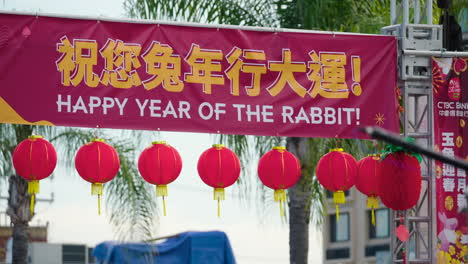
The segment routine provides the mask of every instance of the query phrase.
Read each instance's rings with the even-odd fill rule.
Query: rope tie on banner
[[[167,185],[157,185],[156,188],[156,196],[158,197],[162,197],[163,203],[163,211],[165,217],[167,214],[166,210],[166,206],[165,197],[168,196],[168,192]]]
[[[100,196],[102,195],[103,191],[103,184],[101,183],[93,183],[91,187],[91,194],[93,195],[97,195],[98,197],[98,215],[102,214],[101,213],[101,209]]]
[[[37,180],[31,180],[33,181],[28,181],[28,194],[31,194],[30,205],[30,212],[32,216],[34,213],[35,200],[35,196],[38,192],[39,194],[40,188],[39,181]]]

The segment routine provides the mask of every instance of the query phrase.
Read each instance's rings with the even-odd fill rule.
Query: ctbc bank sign
[[[51,125],[180,131],[238,134],[314,137],[349,137],[366,138],[354,129],[359,126],[378,125],[394,132],[398,131],[396,92],[396,38],[387,36],[331,34],[323,34],[304,32],[272,32],[223,28],[112,22],[3,14],[0,18],[0,27],[7,37],[0,45],[1,68],[0,91],[0,122],[11,123],[31,123]]]

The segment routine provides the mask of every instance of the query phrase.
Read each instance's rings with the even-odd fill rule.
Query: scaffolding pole
[[[417,143],[429,149],[433,149],[433,128],[432,73],[431,56],[438,56],[444,57],[451,56],[463,56],[465,53],[455,53],[444,51],[442,47],[442,27],[438,25],[432,25],[432,0],[426,0],[425,7],[425,19],[422,18],[419,0],[411,0],[411,6],[409,0],[390,0],[390,11],[391,25],[381,29],[383,34],[396,36],[398,40],[398,86],[402,90],[403,102],[405,110],[400,119],[403,125],[403,136],[410,136],[415,138]],[[410,238],[405,242],[399,241],[395,234],[395,230],[400,220],[395,211],[391,214],[391,245],[392,263],[436,263],[436,245],[437,239],[436,234],[435,207],[435,178],[433,161],[425,156],[422,165],[422,187],[420,199],[415,207],[405,212],[404,217],[404,224],[410,229]],[[401,25],[396,23],[398,18],[397,13],[403,14]],[[400,250],[404,247],[407,253],[404,260]],[[410,16],[414,22],[410,23]],[[412,9],[413,15],[409,16]],[[426,24],[421,23],[425,20]]]

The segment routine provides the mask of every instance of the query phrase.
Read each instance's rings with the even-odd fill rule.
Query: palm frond
[[[222,1],[200,0],[125,0],[124,7],[129,16],[145,19],[179,22],[191,22],[212,23],[238,25],[263,26],[277,26],[273,0],[260,1],[250,0],[226,0]]]
[[[263,202],[259,204],[264,205],[271,195],[271,190],[263,185],[257,177],[257,167],[258,161],[262,155],[269,151],[274,146],[279,145],[280,141],[279,137],[259,136],[231,135],[220,135],[215,138],[215,142],[220,142],[224,144],[239,156],[242,166],[241,175],[236,185],[237,196],[240,197],[240,200],[250,206],[257,205],[257,201]],[[261,208],[260,212],[264,212],[263,208]]]
[[[131,240],[133,241],[149,239],[153,236],[156,224],[157,214],[155,198],[155,190],[147,183],[140,176],[135,164],[136,156],[135,141],[130,138],[125,140],[110,140],[109,143],[113,145],[119,154],[121,165],[120,171],[115,179],[106,184],[106,193],[108,193],[106,200],[106,207],[110,214],[110,220],[116,232],[121,240]]]

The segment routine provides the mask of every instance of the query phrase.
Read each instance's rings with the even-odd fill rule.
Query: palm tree
[[[178,22],[198,22],[237,25],[260,26],[275,26],[277,23],[274,0],[257,1],[255,0],[222,0],[218,1],[202,0],[125,0],[124,6],[129,16],[144,19],[160,20]]]
[[[94,137],[91,129],[64,128],[24,125],[0,124],[0,175],[8,175],[9,195],[7,213],[10,217],[13,228],[13,263],[27,264],[28,248],[28,237],[27,230],[30,220],[34,217],[29,210],[30,197],[27,191],[27,181],[15,174],[11,161],[13,151],[16,145],[34,133],[43,135],[47,138],[56,146],[59,156],[69,169],[73,169],[72,163],[75,154],[79,147],[88,142]],[[109,143],[114,146],[119,154],[121,169],[114,180],[106,184],[106,209],[109,213],[109,219],[121,239],[142,240],[152,237],[156,208],[153,192],[138,174],[134,165],[135,161],[135,141],[141,139],[142,133],[136,133],[122,132],[117,136],[115,131],[110,133],[106,129],[100,132],[100,137],[108,139]]]

